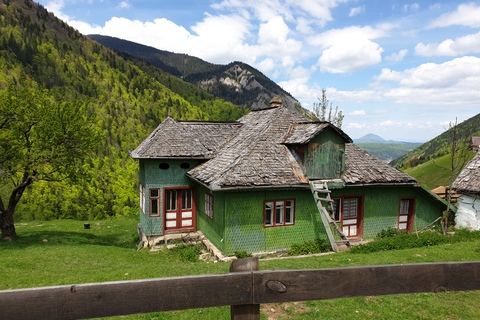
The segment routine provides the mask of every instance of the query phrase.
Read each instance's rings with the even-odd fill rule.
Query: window
[[[205,213],[209,218],[213,219],[214,209],[214,202],[213,196],[207,193],[205,195]]]
[[[334,221],[338,222],[340,221],[341,205],[341,198],[333,198],[333,217]]]
[[[268,200],[264,202],[264,226],[267,227],[293,225],[294,221],[295,202],[292,198],[288,200]]]
[[[160,214],[159,203],[160,205],[160,194],[159,189],[150,189],[149,192],[150,192],[149,197],[150,203],[149,201],[150,207],[150,216],[159,216]]]
[[[140,199],[139,203],[141,211],[145,214],[145,186],[144,186],[140,183],[139,187]]]
[[[358,198],[354,197],[350,198],[344,198],[343,205],[343,219],[357,218],[358,206]]]

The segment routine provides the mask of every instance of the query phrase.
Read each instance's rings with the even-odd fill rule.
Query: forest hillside
[[[108,47],[143,60],[198,87],[227,101],[253,110],[268,107],[271,98],[276,97],[282,98],[284,104],[288,107],[297,109],[303,114],[308,114],[307,110],[301,108],[300,104],[296,99],[274,82],[264,75],[258,70],[245,63],[236,61],[225,65],[213,64],[192,56],[160,50],[133,42],[112,37],[99,35],[89,35],[90,38]]]
[[[30,0],[0,0],[0,95],[10,86],[28,85],[39,90],[46,89],[51,101],[83,102],[88,105],[84,116],[91,120],[98,142],[94,152],[88,157],[83,167],[85,174],[77,181],[36,182],[27,189],[16,212],[16,218],[37,219],[72,218],[77,219],[101,219],[111,216],[129,215],[138,213],[138,164],[128,156],[128,151],[134,149],[167,115],[170,108],[172,117],[178,120],[197,120],[226,121],[235,120],[246,113],[247,109],[218,98],[154,67],[139,62],[127,61],[112,50],[86,37],[51,14],[45,8]],[[5,200],[12,188],[8,181],[1,181],[0,193]]]
[[[416,148],[408,153],[390,162],[391,165],[397,168],[411,168],[429,161],[443,156],[450,153],[451,139],[452,128],[446,128],[447,130],[438,136]],[[462,138],[464,144],[471,144],[471,136],[480,136],[480,114],[478,114],[462,122],[457,124],[457,128],[458,136]]]

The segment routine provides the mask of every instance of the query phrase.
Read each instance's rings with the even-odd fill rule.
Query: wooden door
[[[362,206],[363,206],[361,197],[343,197],[342,214],[342,231],[346,237],[351,238],[361,238],[363,234],[363,210]]]
[[[193,188],[166,188],[164,192],[165,210],[165,221],[164,225],[166,233],[185,232],[195,231],[196,223],[195,191]]]
[[[401,230],[409,232],[412,231],[413,227],[414,214],[415,210],[415,198],[404,198],[400,199],[400,205],[398,221],[398,229]]]

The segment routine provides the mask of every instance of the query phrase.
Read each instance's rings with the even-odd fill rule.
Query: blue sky
[[[369,133],[377,134],[386,139],[417,142],[428,141],[444,131],[455,118],[460,122],[480,113],[480,1],[463,1],[329,0],[167,0],[40,0],[41,4],[58,17],[85,34],[99,34],[108,35],[179,53],[187,53],[213,63],[224,64],[234,61],[242,61],[257,68],[300,101],[303,107],[311,109],[321,96],[321,89],[327,89],[327,98],[345,114],[342,129],[354,139]]]

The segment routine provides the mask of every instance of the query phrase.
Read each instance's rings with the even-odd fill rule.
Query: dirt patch
[[[262,304],[260,311],[266,315],[268,320],[274,320],[282,318],[283,319],[287,319],[291,318],[291,315],[301,313],[312,311],[310,307],[305,306],[303,302],[286,302],[288,303],[276,304]]]

